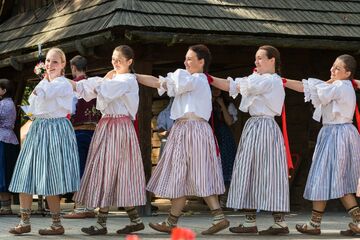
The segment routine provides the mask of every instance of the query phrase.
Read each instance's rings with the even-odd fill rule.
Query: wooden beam
[[[146,182],[148,182],[151,176],[152,167],[151,156],[152,145],[151,144],[152,131],[151,127],[152,111],[152,97],[153,89],[139,84],[139,93],[140,99],[138,112],[139,132],[139,141],[142,155],[143,163],[145,174]],[[136,71],[145,74],[152,74],[152,62],[147,62],[138,60],[136,65]],[[139,209],[139,213],[142,215],[151,216],[151,194],[147,191],[147,202],[146,206]]]
[[[337,40],[314,38],[310,39],[298,37],[299,38],[285,36],[281,37],[248,35],[231,35],[215,34],[199,33],[193,34],[169,32],[154,32],[134,30],[128,30],[125,34],[125,36],[129,41],[134,42],[159,43],[164,43],[170,46],[177,44],[192,44],[201,43],[215,45],[227,45],[232,46],[236,45],[245,46],[258,46],[266,44],[273,45],[277,47],[292,48],[327,49],[332,50],[353,51],[359,53],[360,39],[359,41]]]
[[[15,57],[11,56],[10,59],[10,64],[14,69],[18,71],[22,71],[23,69],[23,64],[18,62],[18,61]]]
[[[84,50],[85,49],[92,48],[96,46],[101,45],[114,40],[113,36],[112,36],[111,32],[105,32],[92,36],[86,37],[80,40],[80,44]],[[0,60],[0,68],[6,67],[11,65],[14,60],[20,64],[32,62],[37,61],[38,57],[38,53],[39,52],[35,51],[30,53],[21,55],[20,54],[18,55],[17,56],[15,52],[12,53],[12,57],[7,58],[2,60]],[[47,48],[43,49],[43,55],[45,55],[50,48],[55,46],[60,48],[66,53],[78,51],[77,47],[76,46],[76,41],[70,41],[60,44],[58,44],[48,45]]]

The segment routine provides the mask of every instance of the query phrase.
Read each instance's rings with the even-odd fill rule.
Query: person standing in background
[[[13,87],[11,83],[8,79],[0,79],[0,204],[0,215],[8,215],[12,214],[11,203],[11,193],[8,192],[8,188],[11,180],[12,175],[15,165],[19,150],[19,143],[17,138],[13,130],[16,118],[16,108],[14,103],[12,99]]]

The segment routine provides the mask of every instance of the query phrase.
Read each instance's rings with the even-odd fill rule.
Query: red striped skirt
[[[142,159],[138,141],[133,125],[129,117],[122,115],[114,116],[106,115],[101,118],[96,128],[90,147],[84,174],[81,180],[80,190],[75,194],[74,200],[89,207],[102,207],[113,206],[124,207],[144,205],[146,202],[145,178]]]
[[[177,198],[189,195],[203,197],[221,194],[225,192],[220,156],[217,156],[216,150],[215,139],[210,125],[204,120],[181,120],[176,121],[172,128],[164,149],[162,156],[157,165],[147,186],[147,189],[159,196],[169,198]]]

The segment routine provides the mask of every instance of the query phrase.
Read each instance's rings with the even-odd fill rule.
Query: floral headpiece
[[[34,68],[34,73],[41,79],[43,78],[46,71],[45,65],[43,61],[42,63],[41,60]]]

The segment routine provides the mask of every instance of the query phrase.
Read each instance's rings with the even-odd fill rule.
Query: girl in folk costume
[[[203,45],[195,45],[190,47],[186,54],[185,63],[186,70],[180,69],[170,73],[165,77],[156,78],[148,75],[137,75],[138,82],[151,87],[158,88],[161,94],[167,90],[167,94],[174,99],[171,111],[171,118],[175,120],[160,160],[146,188],[157,195],[171,199],[172,204],[168,218],[163,223],[149,223],[150,227],[157,231],[169,233],[175,227],[184,207],[186,200],[186,196],[192,195],[203,197],[213,214],[213,223],[210,228],[202,232],[202,234],[213,234],[227,228],[229,224],[222,211],[217,197],[225,191],[222,173],[221,160],[218,154],[215,140],[212,129],[208,123],[212,109],[211,104],[211,92],[207,77],[203,72],[209,68],[211,55],[207,47]]]
[[[96,77],[72,83],[79,97],[89,101],[95,98],[97,99],[96,107],[103,115],[96,128],[90,147],[84,174],[82,178],[79,192],[75,194],[74,200],[89,207],[99,207],[98,221],[95,225],[80,230],[85,233],[91,235],[107,234],[106,222],[110,206],[124,207],[132,223],[117,231],[118,234],[125,234],[145,229],[144,225],[134,206],[146,205],[145,177],[140,149],[136,133],[132,121],[135,117],[138,109],[139,99],[138,92],[139,90],[135,75],[131,72],[134,56],[133,50],[129,46],[121,45],[113,50],[112,63],[114,69],[103,78]]]
[[[73,91],[71,85],[63,75],[66,62],[65,55],[61,49],[53,48],[47,52],[45,65],[46,71],[45,78],[39,82],[30,96],[29,99],[30,106],[29,111],[35,119],[31,126],[19,155],[9,189],[10,191],[19,193],[20,201],[20,209],[21,219],[19,224],[15,227],[10,229],[10,233],[17,234],[27,233],[31,231],[30,218],[32,199],[32,194],[45,195],[49,206],[53,222],[50,228],[38,230],[40,235],[60,235],[65,232],[60,220],[60,199],[58,195],[76,191],[78,190],[80,181],[79,172],[79,160],[75,135],[70,120],[65,117],[72,112]]]
[[[13,130],[16,118],[16,108],[14,103],[12,99],[13,87],[12,83],[7,79],[0,79],[0,215],[7,215],[12,214],[11,205],[11,193],[8,192],[8,188],[11,180],[12,173],[13,173],[16,161],[19,151],[19,143],[17,138]]]
[[[251,117],[246,123],[244,127],[236,155],[227,204],[227,208],[245,209],[245,222],[236,227],[229,228],[232,233],[258,233],[256,222],[256,209],[273,212],[274,224],[268,229],[258,232],[263,235],[289,234],[289,230],[284,219],[284,212],[289,212],[289,197],[288,170],[284,140],[278,125],[273,118],[280,115],[283,107],[285,95],[282,79],[278,74],[280,74],[280,54],[278,50],[271,46],[261,46],[256,53],[255,58],[256,72],[247,77],[232,79],[222,79],[214,77],[213,85],[221,89],[229,92],[231,96],[235,97],[240,93],[242,97],[241,103],[239,109],[244,112],[249,112]]]
[[[317,235],[321,233],[320,227],[323,214],[326,206],[327,200],[339,198],[353,220],[350,224],[351,229],[359,233],[354,227],[360,223],[360,211],[354,195],[357,189],[357,182],[360,175],[360,135],[352,123],[356,102],[356,98],[353,86],[351,81],[356,71],[356,61],[351,55],[341,55],[335,61],[330,70],[331,74],[331,78],[327,83],[317,79],[311,78],[302,81],[290,80],[286,83],[286,87],[301,92],[305,92],[305,101],[311,101],[315,109],[313,117],[317,122],[322,118],[323,127],[319,133],[313,157],[313,160],[307,181],[303,198],[313,201],[313,206],[312,215],[309,223],[296,225],[296,229],[302,233]],[[351,235],[355,233],[350,230],[340,232],[344,235]]]

